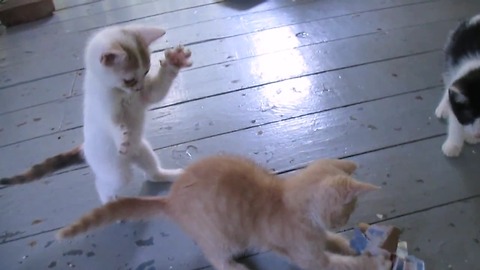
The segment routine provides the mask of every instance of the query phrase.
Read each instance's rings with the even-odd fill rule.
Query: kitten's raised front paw
[[[191,51],[187,49],[180,45],[173,49],[167,49],[165,52],[165,58],[167,59],[160,61],[162,67],[163,66],[170,65],[178,69],[186,67],[190,67],[192,64],[191,60],[190,62]]]
[[[446,140],[442,146],[442,150],[445,156],[450,157],[458,157],[462,149],[462,145],[459,145]]]
[[[437,107],[435,111],[435,114],[437,118],[442,119],[447,119],[448,117],[449,112],[448,111],[448,106],[446,106],[442,101]]]

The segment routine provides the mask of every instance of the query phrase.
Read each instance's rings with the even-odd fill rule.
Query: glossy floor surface
[[[460,20],[480,11],[480,0],[268,0],[261,2],[234,0],[56,0],[57,11],[51,19],[11,28],[0,40],[0,177],[16,174],[49,156],[68,150],[82,141],[82,52],[87,36],[102,26],[134,22],[161,26],[167,29],[166,37],[152,46],[155,61],[163,57],[162,49],[184,43],[193,51],[194,66],[182,72],[169,96],[148,113],[147,136],[166,167],[183,167],[202,157],[221,152],[242,154],[279,173],[295,170],[316,159],[325,157],[346,158],[360,163],[357,178],[383,186],[382,191],[364,197],[348,225],[341,230],[347,231],[357,222],[382,222],[399,226],[411,252],[426,261],[427,269],[480,269],[480,184],[479,147],[467,146],[459,159],[446,159],[440,149],[445,136],[446,124],[434,118],[433,112],[442,92],[442,49],[448,33]],[[170,221],[160,219],[149,222],[116,224],[70,241],[56,242],[53,237],[56,231],[90,209],[99,205],[90,169],[77,166],[32,184],[0,189],[0,269],[211,269],[195,243]],[[267,252],[250,256],[244,261],[254,269],[296,269],[281,258]],[[136,180],[124,193],[132,195],[166,193],[169,187]]]

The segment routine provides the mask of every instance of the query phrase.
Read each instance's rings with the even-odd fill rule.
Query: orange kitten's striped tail
[[[21,174],[7,178],[0,179],[0,185],[8,185],[23,184],[35,181],[47,175],[64,168],[78,164],[81,164],[85,162],[83,155],[82,146],[79,146],[67,152],[59,154],[53,157],[47,159],[41,163],[35,165],[25,172]]]
[[[157,215],[166,213],[168,205],[168,201],[166,197],[142,197],[140,198],[122,198],[112,202],[110,202],[101,207],[95,209],[82,217],[74,223],[60,230],[57,234],[57,239],[70,238],[88,231],[114,222],[118,220],[136,220],[144,218],[148,218]]]

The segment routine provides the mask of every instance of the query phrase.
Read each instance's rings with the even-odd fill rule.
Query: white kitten
[[[148,106],[161,100],[167,93],[180,68],[190,66],[189,58],[191,53],[180,46],[174,50],[165,52],[166,60],[161,63],[161,67],[158,73],[153,75],[147,74],[150,68],[150,54],[147,46],[165,34],[164,30],[152,27],[114,27],[108,28],[98,33],[89,41],[85,54],[86,68],[84,88],[84,153],[86,160],[96,175],[96,185],[101,201],[105,203],[115,198],[118,189],[130,181],[132,170],[131,165],[137,165],[155,181],[171,181],[181,173],[182,169],[170,170],[161,168],[157,157],[149,144],[143,136],[144,123],[146,110]]]
[[[84,108],[84,144],[68,152],[60,154],[34,166],[24,173],[13,177],[0,179],[0,184],[7,185],[31,182],[59,169],[86,161],[92,169],[96,178],[95,183],[101,202],[105,203],[114,199],[119,189],[131,180],[132,174],[132,165],[138,166],[154,181],[172,181],[184,170],[180,169],[165,169],[160,166],[158,158],[143,135],[145,115],[148,106],[163,99],[169,90],[180,69],[191,65],[189,51],[180,46],[173,50],[166,50],[165,55],[166,59],[161,61],[160,70],[154,74],[148,74],[150,67],[150,54],[148,46],[165,34],[164,30],[155,27],[135,26],[116,26],[103,29],[94,35],[88,42],[85,53]]]

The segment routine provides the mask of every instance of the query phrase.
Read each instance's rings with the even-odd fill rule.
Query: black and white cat
[[[444,75],[445,92],[440,103],[435,110],[435,115],[439,118],[448,118],[448,136],[442,147],[442,151],[446,156],[453,157],[458,156],[462,149],[464,142],[474,144],[480,142],[480,14],[464,21],[453,31],[448,40],[445,48],[446,60],[446,71]]]

